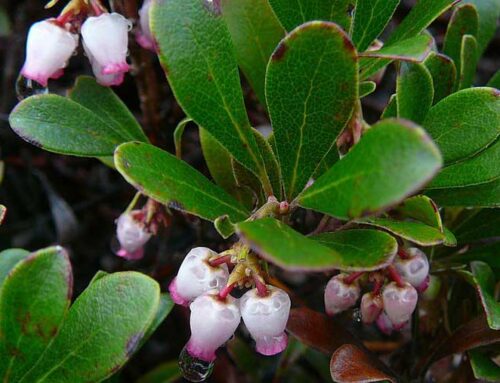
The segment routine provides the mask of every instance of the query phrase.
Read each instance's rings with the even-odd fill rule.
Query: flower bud
[[[123,214],[116,220],[117,228],[117,236],[121,246],[121,249],[116,254],[127,259],[138,259],[142,258],[143,252],[143,247],[151,237],[152,235],[145,227],[143,223],[137,218],[143,215],[140,210],[135,210],[128,213]]]
[[[375,294],[371,292],[370,293],[366,293],[362,296],[360,308],[361,312],[362,321],[366,324],[370,324],[374,322],[378,318],[381,313],[383,309],[383,303],[382,298],[379,294]]]
[[[25,77],[35,81],[45,87],[47,86],[49,78],[58,78],[63,74],[63,70],[66,66],[68,61],[77,47],[78,43],[78,36],[72,33],[55,23],[53,19],[43,20],[32,25],[29,31],[26,48],[26,59],[23,67],[20,73]]]
[[[428,279],[429,271],[429,263],[425,254],[417,248],[411,248],[407,250],[409,257],[404,259],[397,257],[394,264],[401,276],[415,288],[422,288],[424,291],[427,286],[426,280]]]
[[[291,303],[288,294],[282,290],[276,287],[267,285],[269,294],[264,297],[258,295],[257,289],[253,289],[244,294],[240,303],[241,313],[244,323],[253,339],[256,341],[256,351],[264,355],[274,355],[284,350],[287,345],[287,337],[285,330],[289,315]]]
[[[394,281],[384,287],[382,294],[384,310],[390,320],[393,324],[395,328],[403,326],[411,317],[411,313],[415,310],[418,298],[418,294],[414,287],[408,283],[405,283],[403,287],[398,286]]]
[[[142,7],[139,11],[139,27],[136,34],[136,41],[140,46],[153,52],[157,52],[157,44],[152,34],[150,20],[150,11],[152,3],[152,0],[145,0]]]
[[[207,362],[212,362],[215,358],[215,351],[231,338],[239,324],[241,318],[237,300],[230,296],[222,300],[215,294],[205,294],[196,298],[190,305],[191,313],[190,319],[191,337],[186,346],[188,353],[192,356]]]
[[[129,66],[126,61],[128,46],[128,34],[131,24],[128,20],[118,13],[104,13],[99,16],[93,17],[89,17],[82,25],[81,31],[85,51],[92,65],[93,71],[99,83],[103,85],[119,85],[123,80],[124,73],[129,72]]]
[[[388,317],[383,311],[378,317],[376,321],[376,324],[380,331],[386,335],[391,335],[394,330],[393,324],[392,323]]]
[[[330,279],[325,289],[324,299],[325,303],[325,309],[328,315],[334,315],[346,310],[354,305],[357,301],[360,295],[360,286],[355,282],[348,284],[343,281],[347,274],[339,274]]]
[[[169,289],[172,298],[176,304],[187,306],[192,301],[206,292],[215,289],[220,290],[225,286],[229,277],[228,267],[224,264],[216,267],[211,266],[208,262],[210,258],[217,256],[217,253],[205,247],[198,247],[191,250],[184,259],[179,269],[177,276],[170,284]]]

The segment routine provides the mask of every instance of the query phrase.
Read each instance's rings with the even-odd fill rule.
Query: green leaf
[[[440,15],[452,6],[457,0],[419,0],[412,8],[410,12],[390,36],[385,44],[388,47],[398,42],[418,35],[424,30]],[[381,59],[371,61],[369,67],[365,67],[361,76],[363,79],[367,78],[376,73],[385,66],[389,64],[392,60],[382,59]]]
[[[492,88],[476,88],[459,91],[447,97],[431,108],[423,124],[425,128],[439,146],[446,164],[452,163],[474,155],[481,151],[496,140],[500,133],[500,93]]]
[[[500,330],[500,304],[495,297],[495,287],[496,281],[493,272],[489,266],[483,262],[477,261],[471,263],[471,270],[481,299],[481,303],[486,313],[488,323],[490,328],[494,330]]]
[[[266,91],[269,111],[276,140],[276,145],[286,196],[289,200],[300,193],[323,158],[335,144],[336,138],[349,119],[358,95],[357,72],[357,59],[355,50],[345,33],[334,24],[323,22],[310,22],[294,30],[283,40],[273,54],[267,70]]]
[[[256,129],[252,129],[257,143],[262,156],[267,173],[275,196],[280,200],[282,196],[281,183],[281,176],[280,171],[279,164],[275,155],[273,149],[270,144],[262,134]]]
[[[359,98],[362,98],[367,96],[375,91],[376,87],[376,83],[372,81],[364,81],[366,82],[361,82],[359,85]]]
[[[22,249],[8,249],[0,252],[0,289],[3,282],[8,275],[11,270],[23,259],[30,255],[30,252]]]
[[[99,85],[93,77],[84,76],[80,76],[76,81],[74,88],[68,94],[69,98],[91,111],[101,119],[114,131],[119,132],[121,136],[126,137],[123,142],[132,141],[139,141],[148,142],[148,139],[135,118],[128,108],[110,88]]]
[[[500,140],[497,140],[493,145],[477,155],[464,161],[445,167],[433,180],[428,187],[430,189],[437,189],[468,186],[492,182],[500,178],[500,168],[498,165],[500,162]]]
[[[409,63],[401,63],[397,81],[397,90],[396,90],[398,117],[408,119],[420,124],[423,122],[432,104],[434,94],[432,78],[429,72],[423,64]]]
[[[395,60],[414,62],[422,62],[428,55],[431,51],[433,41],[431,36],[423,34],[403,40],[388,46],[385,46],[378,50],[371,50],[358,54],[362,57],[360,64],[361,71],[364,72],[366,67],[370,67],[374,61],[373,58],[383,58]],[[366,77],[363,73],[361,77]]]
[[[0,345],[0,379],[4,382],[19,382],[24,375],[40,357],[57,333],[69,307],[72,293],[72,274],[71,267],[67,253],[61,247],[53,247],[35,253],[18,263],[5,280],[0,293],[0,331],[2,338]],[[32,383],[36,380],[27,380]]]
[[[230,34],[222,17],[219,2],[205,2],[198,0],[168,0],[170,1],[155,2],[151,10],[152,30],[158,42],[160,60],[168,80],[177,100],[188,116],[205,129],[239,162],[260,177],[264,184],[269,184],[262,160],[245,109],[235,54]]]
[[[428,197],[424,195],[419,195],[407,199],[399,206],[397,207],[396,212],[405,217],[411,218],[443,231],[443,226],[441,217],[439,213],[437,205]]]
[[[478,53],[478,48],[476,38],[470,35],[464,35],[462,39],[461,50],[461,62],[459,84],[459,89],[465,89],[471,87],[473,84],[475,76],[477,63],[479,58]]]
[[[397,99],[396,94],[392,94],[390,98],[388,103],[381,116],[381,119],[394,118],[398,117],[397,116]]]
[[[488,82],[487,85],[489,87],[500,89],[500,70],[498,70],[492,77]]]
[[[174,139],[175,151],[177,158],[181,159],[182,157],[182,139],[186,127],[191,121],[192,123],[192,119],[188,118],[185,118],[179,122],[176,127],[173,134]]]
[[[87,287],[72,306],[58,334],[42,357],[19,383],[53,382],[66,383],[100,382],[120,369],[136,350],[155,317],[158,310],[160,295],[159,285],[153,279],[136,272],[121,272],[102,277]]]
[[[471,211],[466,211],[457,219],[458,223],[453,229],[459,243],[462,244],[467,244],[487,239],[500,237],[500,211],[496,209],[479,209]]]
[[[385,120],[376,124],[365,133],[358,144],[354,146],[348,154],[298,197],[300,206],[329,214],[340,219],[353,219],[385,210],[421,188],[440,169],[442,160],[438,149],[421,128],[404,121],[396,120]]]
[[[382,228],[397,236],[422,246],[432,246],[442,244],[445,240],[445,234],[437,228],[433,227],[417,221],[403,221],[387,218],[374,218],[358,222],[377,227]]]
[[[434,200],[441,206],[446,207],[486,207],[484,208],[500,207],[500,178],[492,182],[466,187],[428,190],[426,194]]]
[[[290,31],[300,25],[310,21],[316,20],[331,21],[336,23],[341,26],[344,30],[348,30],[350,25],[350,20],[348,13],[350,7],[354,1],[352,0],[269,0],[270,5],[281,23],[286,30]]]
[[[247,218],[249,214],[239,203],[219,187],[213,184],[200,173],[190,166],[169,153],[151,145],[143,143],[133,142],[119,146],[115,154],[115,162],[117,169],[124,177],[130,183],[144,194],[161,203],[168,205],[173,208],[186,211],[205,219],[213,221],[218,217],[226,214],[235,222]]]
[[[474,36],[477,36],[478,30],[479,17],[475,6],[471,4],[463,4],[456,7],[448,24],[448,25],[443,45],[443,53],[451,58],[455,63],[458,76],[461,72],[462,63],[468,64],[462,59],[463,43],[463,38],[466,34]]]
[[[182,377],[178,362],[177,360],[173,360],[159,365],[145,375],[138,379],[136,383],[173,383],[178,381]]]
[[[157,329],[165,319],[170,313],[174,307],[174,303],[169,294],[163,292],[160,296],[158,307],[156,313],[152,322],[145,333],[143,338],[141,342],[141,347],[148,339]]]
[[[12,128],[20,137],[34,145],[55,153],[91,157],[112,155],[114,150],[119,144],[133,140],[133,136],[121,129],[117,129],[114,125],[110,125],[103,119],[90,110],[84,107],[78,103],[67,98],[52,94],[29,97],[18,104],[9,117],[9,121]]]
[[[397,243],[392,237],[379,231],[363,230],[354,230],[344,231],[308,238],[295,231],[288,226],[275,219],[267,218],[254,221],[241,222],[237,226],[237,232],[243,240],[265,259],[287,270],[319,271],[336,269],[347,270],[373,270],[381,268],[390,263],[397,250]]]
[[[400,1],[401,0],[357,0],[352,27],[352,41],[359,51],[365,51],[370,45],[383,31],[391,19]]]
[[[214,220],[214,226],[220,235],[225,239],[229,238],[235,231],[235,228],[233,223],[232,223],[227,215],[226,215],[219,217]]]
[[[482,55],[492,38],[494,37],[497,26],[497,22],[500,15],[500,2],[497,0],[463,0],[462,3],[469,3],[475,5],[476,8],[479,15],[479,28],[477,37],[479,45],[479,55]]]
[[[265,91],[265,76],[267,64],[270,57],[275,48],[284,35],[284,31],[272,10],[267,0],[241,0],[237,1],[227,0],[223,0],[222,5],[223,15],[230,31],[238,62],[245,76],[248,80],[262,104],[266,106]]]
[[[457,76],[457,71],[454,62],[448,57],[436,52],[431,52],[424,62],[424,64],[431,75],[434,89],[434,98],[433,103],[435,104],[452,93],[455,88],[455,84]]]
[[[482,381],[493,382],[500,382],[500,367],[485,353],[478,350],[473,350],[468,352],[469,357],[474,376]]]

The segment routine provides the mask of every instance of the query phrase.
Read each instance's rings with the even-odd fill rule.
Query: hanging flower
[[[121,248],[117,253],[118,256],[131,260],[140,259],[143,255],[143,247],[148,242],[152,235],[152,233],[147,230],[140,218],[144,214],[139,210],[135,210],[130,212],[122,214],[116,221],[117,227],[117,237],[120,244]]]
[[[152,34],[151,28],[150,17],[150,11],[153,1],[151,0],[145,0],[142,7],[139,11],[139,25],[136,34],[136,41],[140,46],[153,52],[157,52],[157,44]]]
[[[422,292],[428,287],[429,281],[429,263],[425,254],[419,248],[411,248],[407,250],[408,258],[397,258],[394,263],[398,271],[403,278],[405,280],[418,290]]]
[[[399,287],[396,282],[392,282],[385,286],[382,292],[383,303],[384,305],[384,310],[390,320],[396,329],[403,327],[409,320],[416,307],[418,299],[418,294],[414,287],[408,283],[404,283],[404,285]]]
[[[360,295],[360,288],[357,282],[347,283],[343,280],[348,276],[345,274],[339,274],[330,279],[325,289],[324,299],[325,305],[325,309],[328,315],[334,315],[346,310],[355,305]]]
[[[362,297],[360,306],[362,321],[366,324],[370,324],[374,322],[378,318],[381,313],[383,309],[383,303],[382,298],[379,294],[371,293],[365,293]]]

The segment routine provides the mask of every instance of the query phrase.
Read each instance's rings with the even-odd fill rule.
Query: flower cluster
[[[416,307],[418,299],[418,293],[423,293],[429,285],[429,263],[425,254],[417,248],[411,248],[407,250],[400,250],[394,262],[386,268],[385,272],[375,272],[370,274],[366,281],[371,283],[373,287],[372,291],[367,292],[361,297],[360,310],[363,323],[367,324],[376,323],[381,331],[388,334],[395,330],[401,330],[409,321]],[[359,299],[361,294],[361,276],[365,273],[354,273],[350,275],[341,273],[330,279],[325,289],[325,309],[328,315],[334,315],[353,307]]]
[[[249,333],[256,343],[256,351],[264,355],[273,355],[285,350],[287,343],[287,337],[285,329],[289,314],[291,303],[288,294],[279,288],[257,281],[255,288],[251,288],[238,300],[229,294],[237,282],[232,282],[234,275],[242,275],[248,277],[252,274],[250,271],[239,274],[237,262],[233,257],[222,254],[218,254],[207,248],[199,247],[193,249],[188,253],[183,261],[176,277],[169,286],[170,293],[174,301],[178,304],[189,307],[191,311],[190,320],[191,336],[186,346],[187,351],[191,357],[207,362],[213,362],[215,358],[215,351],[231,338],[242,319]],[[229,273],[228,265],[233,268],[233,273]]]
[[[57,18],[46,19],[32,25],[28,34],[26,49],[26,59],[20,74],[30,80],[35,81],[43,87],[47,87],[49,79],[56,79],[61,76],[71,56],[75,54],[79,43],[79,34],[81,35],[82,43],[86,55],[90,61],[94,75],[100,84],[106,86],[120,85],[124,79],[124,75],[130,70],[130,66],[127,62],[128,44],[128,34],[132,27],[132,23],[120,14],[107,12],[101,5],[95,5],[86,10],[87,17],[83,22],[80,13],[81,9],[76,10],[71,9]],[[139,26],[136,33],[136,39],[141,46],[154,51],[157,46],[152,36],[149,23],[149,12],[151,5],[151,0],[146,0],[139,13]]]

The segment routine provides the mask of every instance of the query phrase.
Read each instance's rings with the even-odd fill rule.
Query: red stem
[[[380,280],[376,280],[374,283],[373,289],[373,293],[374,295],[378,295],[379,294],[383,284],[382,283]]]
[[[232,256],[230,255],[226,255],[213,259],[209,260],[208,262],[210,266],[215,267],[219,266],[223,264],[227,264],[231,263],[231,260]]]
[[[399,287],[403,287],[405,285],[400,275],[396,269],[394,265],[389,265],[387,268],[390,277]]]
[[[399,248],[398,251],[398,256],[402,259],[406,259],[410,258],[410,256],[403,248]]]
[[[346,277],[345,277],[343,281],[347,284],[351,284],[357,279],[365,273],[363,272],[356,272],[352,273]]]
[[[71,19],[73,17],[73,13],[71,12],[67,12],[63,14],[61,14],[56,18],[56,22],[60,27],[64,27]]]
[[[219,292],[219,298],[224,301],[234,288],[236,284],[237,283],[231,283],[233,284],[227,285]]]
[[[254,276],[254,279],[257,291],[259,296],[262,297],[266,297],[269,293],[269,292],[266,285],[261,279],[259,276]]]

